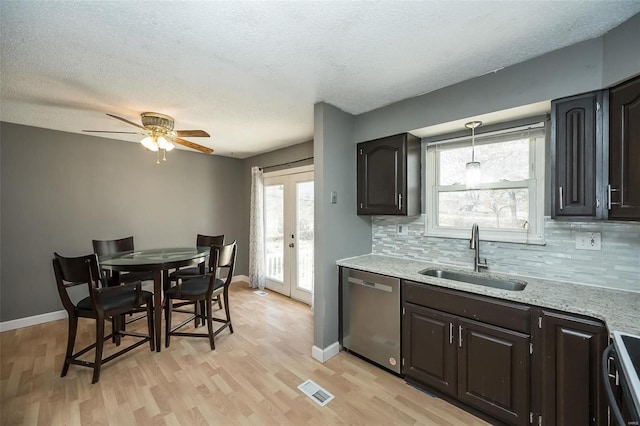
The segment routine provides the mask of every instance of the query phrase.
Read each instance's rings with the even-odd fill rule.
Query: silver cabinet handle
[[[559,209],[562,210],[563,210],[563,188],[561,185],[559,188]]]
[[[399,210],[402,210],[402,194],[398,194],[398,198]]]
[[[462,348],[462,340],[463,342],[462,333],[462,328],[461,324],[458,328],[459,347]]]
[[[619,189],[612,188],[610,184],[607,186],[608,196],[608,209],[611,210],[613,204],[614,205],[621,205],[621,202],[612,202],[612,192],[618,192],[621,190]]]
[[[450,332],[449,343],[452,344],[453,344],[453,323],[450,323]]]

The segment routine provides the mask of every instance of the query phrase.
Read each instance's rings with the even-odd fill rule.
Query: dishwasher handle
[[[389,293],[393,292],[393,288],[391,286],[374,282],[353,277],[349,277],[348,282],[352,284],[361,285],[372,289],[384,291]]]

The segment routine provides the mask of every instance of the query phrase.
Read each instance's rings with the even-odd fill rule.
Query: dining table
[[[122,272],[153,271],[154,303],[153,309],[154,315],[155,348],[157,352],[161,352],[163,297],[164,291],[170,287],[169,271],[173,269],[198,265],[205,262],[210,252],[210,247],[163,248],[128,251],[98,257],[101,268],[111,271],[116,274]]]

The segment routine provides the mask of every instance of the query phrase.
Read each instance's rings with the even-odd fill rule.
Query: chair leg
[[[171,297],[166,297],[165,300],[165,347],[169,348],[170,342],[171,319],[172,305],[172,301]]]
[[[199,326],[200,320],[200,314],[201,312],[203,316],[204,314],[204,313],[201,309],[201,305],[200,307],[197,301],[195,302],[194,303],[194,316],[195,314],[194,321],[194,328],[196,328]]]
[[[124,315],[114,315],[112,318],[112,323],[114,332],[113,341],[114,342],[116,346],[120,346],[121,342],[121,337],[120,331],[123,330],[123,324],[124,324],[126,320],[125,321]]]
[[[212,313],[213,309],[211,300],[207,299],[205,308],[206,310],[206,316],[208,332],[209,339],[211,350],[215,350],[215,345],[213,331],[213,317]]]
[[[155,351],[155,334],[154,321],[153,302],[153,298],[150,296],[146,302],[147,319],[148,325],[148,331],[150,338],[150,347],[151,351]]]
[[[67,348],[64,362],[61,374],[61,378],[62,377],[66,376],[70,365],[70,361],[73,355],[73,348],[74,348],[77,331],[78,318],[75,315],[69,314],[68,321],[68,331]]]
[[[99,379],[102,360],[103,347],[104,339],[104,317],[99,315],[96,319],[96,338],[95,359],[93,376],[92,383],[93,384],[97,383]]]
[[[230,333],[233,333],[233,328],[230,317],[228,293],[227,289],[223,292],[224,302],[224,307],[227,321],[229,325]]]
[[[217,300],[218,304],[218,308],[221,309],[222,309],[222,303],[220,297],[218,296]]]
[[[206,316],[206,310],[205,306],[207,302],[208,301],[200,301],[200,312],[202,313],[201,320],[201,325],[204,326],[205,326],[206,319],[205,314]],[[198,303],[197,301],[196,303]]]

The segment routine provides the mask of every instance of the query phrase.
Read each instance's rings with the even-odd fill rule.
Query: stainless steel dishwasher
[[[345,269],[343,277],[342,322],[342,344],[344,348],[398,374],[400,373],[400,332],[400,279],[356,270]]]

